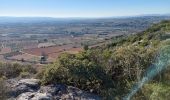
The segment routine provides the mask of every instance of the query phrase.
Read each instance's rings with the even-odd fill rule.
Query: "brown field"
[[[40,57],[38,56],[26,53],[24,53],[10,57],[7,58],[14,61],[21,61],[22,59],[26,61],[32,62],[36,61],[34,62],[39,62],[40,61]],[[56,59],[49,57],[48,57],[47,61],[50,62],[52,62],[56,60]],[[1,56],[0,59],[2,58]],[[4,60],[5,60],[5,59],[4,58]]]
[[[6,62],[6,61],[3,56],[4,55],[0,55],[0,62]]]
[[[66,45],[58,46],[54,46],[42,48],[31,48],[25,49],[21,51],[20,52],[19,54],[15,54],[11,52],[11,49],[9,48],[5,48],[1,49],[0,55],[1,54],[11,53],[13,54],[12,56],[8,57],[8,59],[4,59],[2,54],[0,57],[0,60],[3,61],[16,61],[18,62],[22,60],[23,59],[29,63],[30,62],[39,62],[41,58],[42,54],[43,53],[47,55],[48,57],[47,62],[49,62],[49,63],[54,61],[63,53],[77,54],[78,53],[84,50],[83,49],[83,48],[79,46],[78,47],[74,47],[76,46],[72,44],[68,44]],[[104,44],[106,43],[104,42],[102,43],[101,43],[94,45],[88,47],[91,48],[103,45]]]
[[[83,51],[83,48],[72,48],[66,51],[67,52],[73,54],[79,53],[79,52]]]
[[[74,54],[79,52],[82,51],[82,48],[78,47],[80,48],[73,48],[73,45],[64,45],[62,46],[56,46],[52,47],[40,48],[36,48],[23,50],[23,53],[29,54],[30,55],[41,56],[43,52],[44,53],[48,55],[48,57],[49,57],[53,59],[59,58],[58,57],[59,55],[65,52],[72,53]]]
[[[32,55],[26,54],[21,54],[19,55],[15,55],[17,56],[8,57],[11,59],[21,60],[22,59],[29,61],[30,59],[37,58],[37,57]]]
[[[69,49],[68,49],[64,51],[64,50],[60,52],[57,52],[48,54],[49,57],[54,58],[58,58],[61,54],[67,52],[65,53],[75,54],[80,52],[84,50],[81,48],[71,48]]]
[[[0,54],[4,54],[9,53],[11,52],[11,48],[9,47],[4,47],[6,48],[2,48],[0,52]]]
[[[46,53],[44,54],[49,54],[61,52],[65,49],[68,49],[72,47],[71,45],[65,45],[63,46],[56,46],[43,48],[39,48],[27,49],[23,50],[23,52],[34,55],[39,56],[41,56],[42,52]]]

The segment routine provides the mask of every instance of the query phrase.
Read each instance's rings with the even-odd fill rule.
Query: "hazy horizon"
[[[135,15],[121,16],[113,16],[99,17],[101,16],[97,17],[57,17],[43,16],[1,16],[0,14],[0,18],[47,18],[62,19],[70,19],[68,18],[73,19],[96,19],[100,18],[98,19],[103,18],[123,18],[136,17],[140,17],[147,16],[145,17],[149,16],[147,17],[152,16],[170,16],[170,13],[165,13],[167,14],[147,14]]]
[[[97,18],[118,17],[134,16],[145,15],[150,15],[154,14],[155,15],[170,14],[170,5],[169,7],[170,2],[169,0],[165,1],[159,0],[144,0],[140,1],[134,0],[121,0],[117,1],[113,0],[0,0],[0,17],[42,17],[63,18]]]

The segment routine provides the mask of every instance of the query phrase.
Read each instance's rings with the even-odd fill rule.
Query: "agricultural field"
[[[4,54],[9,53],[11,52],[11,48],[10,47],[6,47],[4,48],[0,48],[0,54]]]
[[[69,34],[65,35],[61,34],[57,34],[52,36],[51,34],[21,34],[17,33],[19,34],[11,34],[1,35],[0,40],[0,51],[1,59],[3,59],[3,61],[10,62],[15,62],[25,63],[36,64],[40,63],[41,58],[44,54],[47,57],[46,60],[47,63],[50,63],[54,61],[63,53],[68,53],[75,54],[80,52],[83,51],[83,46],[87,45],[90,47],[94,47],[96,46],[104,43],[110,39],[115,36],[118,36],[115,34],[89,34],[77,35]]]
[[[21,52],[29,55],[32,56],[34,56],[41,57],[43,53],[48,56],[49,60],[53,60],[57,59],[59,55],[65,52],[72,53],[77,53],[83,50],[82,49],[81,47],[73,47],[73,45],[65,45],[61,46],[53,46],[42,48],[38,48],[26,49]]]
[[[49,54],[54,53],[61,52],[70,48],[72,48],[72,45],[65,45],[61,46],[53,46],[42,48],[37,48],[27,49],[23,50],[23,52],[34,55],[41,56],[41,53],[44,52],[45,54]]]
[[[68,53],[75,54],[83,51],[84,46],[91,48],[97,47],[107,43],[110,43],[113,37],[124,35],[129,36],[127,35],[135,34],[142,31],[147,28],[152,24],[160,21],[169,17],[162,16],[158,17],[151,16],[145,17],[128,18],[118,19],[114,18],[102,19],[92,19],[94,20],[88,19],[60,21],[54,19],[43,22],[38,20],[34,23],[30,20],[25,19],[25,23],[21,21],[13,23],[9,22],[9,23],[0,22],[0,60],[4,62],[16,62],[33,64],[37,64],[41,63],[42,57],[47,63],[51,63],[54,61],[63,53]]]

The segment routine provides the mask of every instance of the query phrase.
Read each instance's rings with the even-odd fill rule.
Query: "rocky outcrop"
[[[39,80],[37,79],[21,79],[23,80],[9,79],[11,80],[7,80],[7,86],[9,89],[10,90],[8,94],[9,94],[10,97],[16,97],[21,94],[27,92],[33,92],[37,91],[40,87],[39,84]]]
[[[11,100],[100,100],[100,97],[96,95],[83,91],[75,87],[63,85],[64,84],[54,84],[46,86],[40,86],[39,83],[40,81],[37,79],[28,79],[16,80],[12,79],[14,80],[8,80],[7,83],[8,87],[10,87],[9,95],[10,99]]]
[[[53,97],[49,94],[44,93],[32,92],[34,93],[30,92],[25,92],[27,93],[24,93],[18,96],[20,97],[17,97],[17,100],[55,100],[51,98]]]

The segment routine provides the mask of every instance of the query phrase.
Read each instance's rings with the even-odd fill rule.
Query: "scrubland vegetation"
[[[6,63],[0,63],[0,78],[5,78],[9,79],[10,78],[14,78],[19,77],[24,78],[24,75],[28,75],[28,77],[36,73],[36,71],[32,66],[28,65],[21,65],[17,63],[12,64]]]
[[[169,45],[169,39],[168,41],[170,29],[170,21],[162,21],[161,23],[153,25],[152,27],[140,33],[128,36],[122,36],[114,38],[113,39],[112,43],[98,47],[94,49],[89,49],[85,51],[75,55],[69,54],[65,54],[61,55],[59,59],[52,65],[48,65],[46,69],[42,72],[37,75],[42,79],[42,84],[55,83],[62,83],[75,86],[88,91],[99,94],[105,98],[103,99],[111,99],[115,98],[120,99],[126,95],[132,87],[132,85],[141,79],[144,73],[149,66],[153,63],[157,56],[159,49],[164,45]],[[169,88],[170,87],[169,80],[170,74],[168,70],[159,75],[150,82],[143,87],[133,98],[135,100],[149,99],[150,100],[168,100],[168,97],[170,97]]]
[[[67,85],[71,85],[87,91],[101,95],[105,100],[114,100],[112,99],[121,100],[129,92],[133,84],[139,81],[142,77],[147,68],[152,65],[157,56],[157,54],[160,48],[165,45],[170,45],[169,36],[170,38],[170,21],[164,21],[154,25],[145,31],[140,33],[128,36],[121,36],[113,38],[112,43],[106,44],[102,46],[90,49],[85,49],[84,51],[77,54],[69,54],[65,53],[60,56],[54,63],[47,66],[40,72],[37,73],[36,77],[41,79],[42,85],[54,83],[62,83]],[[137,100],[168,100],[170,97],[170,69],[167,69],[148,83],[140,90],[138,92],[132,99]],[[30,67],[26,67],[16,64],[10,65],[12,64],[0,64],[0,77],[10,78],[13,77],[25,76],[26,73],[31,73],[35,74],[37,72]]]
[[[21,65],[17,63],[10,64],[8,63],[0,63],[0,100],[6,100],[7,96],[8,97],[7,93],[9,89],[6,85],[6,84],[5,80],[13,78],[29,78],[33,76],[36,72],[35,68],[31,67],[33,66],[27,65]]]

